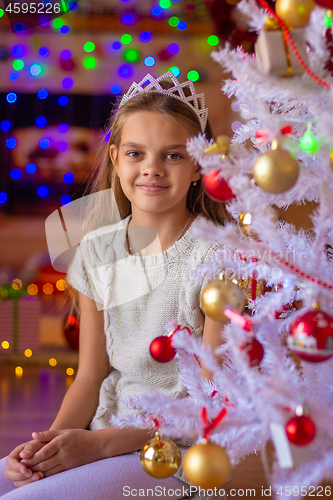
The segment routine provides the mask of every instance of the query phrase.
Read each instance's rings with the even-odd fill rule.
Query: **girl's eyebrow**
[[[122,147],[126,147],[141,148],[141,149],[146,147],[140,144],[129,142],[125,142],[127,143],[122,144]],[[164,147],[164,149],[177,149],[181,148],[185,149],[187,145],[183,144],[172,144]]]

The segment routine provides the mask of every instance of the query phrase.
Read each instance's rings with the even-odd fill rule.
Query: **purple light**
[[[47,57],[49,54],[49,50],[48,48],[43,46],[44,47],[40,47],[38,52],[41,57]]]
[[[72,87],[74,83],[73,79],[69,77],[67,77],[62,80],[62,84],[63,88],[68,89]]]
[[[144,31],[139,35],[140,41],[145,43],[150,41],[152,37],[152,33],[151,33],[147,31]]]
[[[70,50],[66,49],[61,52],[60,57],[61,59],[66,60],[70,59],[72,56],[72,54]]]
[[[58,126],[58,131],[63,134],[68,132],[69,128],[68,124],[64,123],[63,123]]]
[[[113,84],[111,87],[111,91],[114,95],[118,95],[122,92],[122,88],[121,85],[117,84]]]
[[[163,9],[159,6],[155,6],[151,9],[151,13],[155,16],[159,16],[163,13]]]
[[[117,41],[114,41],[112,44],[112,49],[117,51],[121,49],[122,45],[121,42]]]
[[[170,54],[176,54],[178,53],[180,49],[178,44],[176,43],[171,43],[168,47],[167,49]]]
[[[50,22],[49,16],[47,15],[43,15],[39,16],[39,22],[38,24],[43,27],[45,27],[49,26]]]
[[[23,56],[27,53],[27,49],[26,46],[22,45],[14,45],[12,48],[12,54],[15,56],[19,56],[19,55]]]
[[[108,131],[104,138],[105,142],[108,142],[110,137],[111,131]]]
[[[63,152],[67,150],[68,148],[68,144],[64,141],[60,141],[58,142],[57,142],[56,146],[59,152]]]
[[[24,29],[24,25],[21,23],[18,22],[14,24],[14,31],[16,32],[20,32]]]
[[[9,75],[9,79],[12,81],[16,81],[19,77],[19,73],[15,71],[11,72]]]
[[[67,34],[70,30],[69,26],[65,25],[62,25],[60,28],[60,33],[65,34]]]
[[[133,17],[129,14],[125,14],[124,16],[123,14],[122,20],[123,24],[124,24],[128,25],[133,23]]]
[[[123,78],[128,78],[132,77],[133,73],[133,67],[128,64],[122,64],[118,69],[118,75]]]

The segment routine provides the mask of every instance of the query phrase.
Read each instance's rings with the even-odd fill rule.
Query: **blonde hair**
[[[122,130],[128,117],[135,113],[144,111],[160,113],[167,118],[177,121],[193,136],[198,135],[201,131],[200,123],[196,114],[188,105],[180,100],[165,94],[161,94],[157,92],[144,92],[128,100],[116,112],[112,112],[108,126],[110,133],[109,141],[100,148],[98,155],[102,157],[100,161],[96,163],[92,173],[92,180],[85,190],[84,195],[100,192],[111,188],[121,220],[131,214],[131,203],[122,190],[120,182],[110,156],[110,146],[115,145],[119,151]],[[195,186],[192,182],[187,195],[186,205],[189,211],[195,215],[201,214],[216,223],[223,225],[226,220],[231,219],[223,203],[217,202],[208,197],[203,188],[200,177]],[[114,220],[114,209],[110,197],[104,197],[101,203],[90,211],[89,229],[93,229],[110,223],[110,217]],[[212,134],[208,121],[205,131],[206,138],[211,140]],[[172,85],[166,81],[160,82],[164,89]],[[69,293],[75,298],[76,294],[69,285]]]

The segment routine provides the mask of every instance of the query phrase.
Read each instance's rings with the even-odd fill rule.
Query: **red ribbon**
[[[177,331],[186,329],[191,337],[191,334],[192,336],[190,329],[186,326],[177,325],[177,326],[173,332],[168,335],[171,337],[177,332]],[[201,364],[197,356],[194,353],[194,356],[196,360],[200,367],[201,369]]]
[[[209,422],[207,414],[207,410],[204,406],[201,411],[201,418],[204,424],[204,429],[203,438],[208,440],[212,431],[215,429],[225,416],[227,412],[226,408],[223,408],[215,418],[210,422]]]
[[[228,307],[228,308],[224,309],[223,314],[229,319],[238,325],[242,327],[245,331],[250,332],[252,331],[253,327],[253,322],[251,318],[250,317],[246,317],[239,313],[239,312]]]
[[[257,144],[260,146],[265,144],[268,142],[273,140],[273,136],[271,131],[264,130],[262,129],[258,129],[255,133],[255,139],[257,140]],[[291,126],[289,124],[286,124],[279,130],[279,134],[284,135],[288,135],[293,134],[293,130]]]

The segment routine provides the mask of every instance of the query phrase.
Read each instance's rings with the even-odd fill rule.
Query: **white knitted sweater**
[[[103,309],[107,351],[112,369],[109,375],[101,385],[98,408],[90,426],[92,430],[109,427],[111,414],[123,414],[136,410],[130,410],[122,403],[126,395],[132,396],[150,392],[156,389],[168,395],[182,398],[188,394],[179,378],[176,358],[168,363],[158,363],[150,356],[149,347],[153,339],[165,333],[165,324],[172,318],[176,318],[179,324],[189,327],[193,336],[198,339],[203,335],[204,316],[199,306],[199,300],[202,289],[212,277],[204,276],[198,280],[190,277],[189,271],[196,268],[199,263],[213,260],[215,250],[220,247],[219,243],[205,242],[191,235],[191,228],[172,246],[163,252],[142,257],[129,254],[126,239],[126,231],[130,220],[130,216],[115,224],[103,227],[89,233],[83,239],[68,272],[68,282],[80,292],[95,300],[99,310]],[[175,440],[183,456],[193,441],[187,440]],[[174,476],[188,483],[181,467]],[[194,219],[193,226],[199,219]]]

